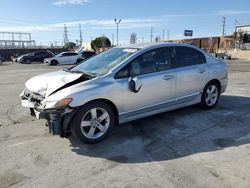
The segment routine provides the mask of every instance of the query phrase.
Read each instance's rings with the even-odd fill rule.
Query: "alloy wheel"
[[[207,89],[205,96],[205,100],[207,105],[209,106],[213,106],[217,101],[219,95],[218,88],[214,85],[210,85]]]
[[[101,108],[93,108],[91,109],[85,113],[81,121],[81,131],[83,135],[90,139],[97,139],[99,138],[106,133],[110,125],[110,116],[108,112],[105,109]]]

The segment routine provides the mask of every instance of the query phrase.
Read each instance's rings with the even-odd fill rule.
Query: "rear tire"
[[[110,133],[115,123],[115,117],[114,113],[112,109],[109,105],[104,102],[100,101],[96,101],[85,105],[81,108],[79,110],[73,120],[70,126],[71,131],[73,135],[81,141],[83,142],[90,143],[94,143],[102,140],[107,137]]]
[[[81,62],[83,60],[79,59],[74,63],[77,64]]]
[[[216,82],[211,82],[207,84],[203,91],[201,99],[201,107],[205,109],[211,109],[215,107],[218,102],[220,95],[220,87],[218,83]]]

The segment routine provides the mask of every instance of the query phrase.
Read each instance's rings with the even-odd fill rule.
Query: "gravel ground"
[[[49,134],[45,126],[45,121],[35,119],[29,116],[27,109],[22,108],[18,96],[24,88],[25,81],[32,76],[46,72],[58,70],[64,68],[59,66],[52,67],[41,64],[22,65],[18,64],[5,64],[0,66],[0,180],[0,187],[115,187],[209,187],[250,187],[250,103],[250,62],[244,61],[231,61],[227,63],[229,68],[229,83],[227,92],[222,95],[216,108],[209,111],[201,110],[198,106],[194,106],[165,113],[124,124],[115,127],[109,138],[100,143],[88,145],[80,143],[72,137],[63,139]]]

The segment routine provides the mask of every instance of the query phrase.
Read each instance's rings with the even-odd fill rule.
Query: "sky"
[[[161,0],[88,0],[0,0],[0,31],[28,32],[32,33],[32,39],[36,40],[36,44],[48,45],[52,43],[57,44],[62,44],[63,40],[63,25],[67,25],[69,40],[74,42],[79,39],[79,22],[82,26],[83,42],[88,42],[96,37],[103,35],[108,36],[112,42],[112,35],[116,44],[116,26],[114,22],[114,18],[122,19],[119,25],[119,44],[128,44],[132,32],[136,32],[138,41],[150,42],[150,31],[153,27],[153,37],[159,36],[163,39],[163,30],[165,30],[164,39],[180,39],[185,38],[183,35],[185,29],[193,30],[193,37],[197,37],[218,36],[222,34],[222,25],[223,15],[226,19],[225,34],[232,34],[236,24],[250,24],[250,0]],[[0,38],[7,38],[10,36],[0,36]]]

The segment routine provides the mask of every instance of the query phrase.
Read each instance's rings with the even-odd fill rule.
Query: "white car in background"
[[[71,52],[63,52],[61,53],[56,55],[50,58],[45,59],[44,62],[46,64],[50,65],[67,64],[76,64],[83,60],[84,58],[81,53]]]

